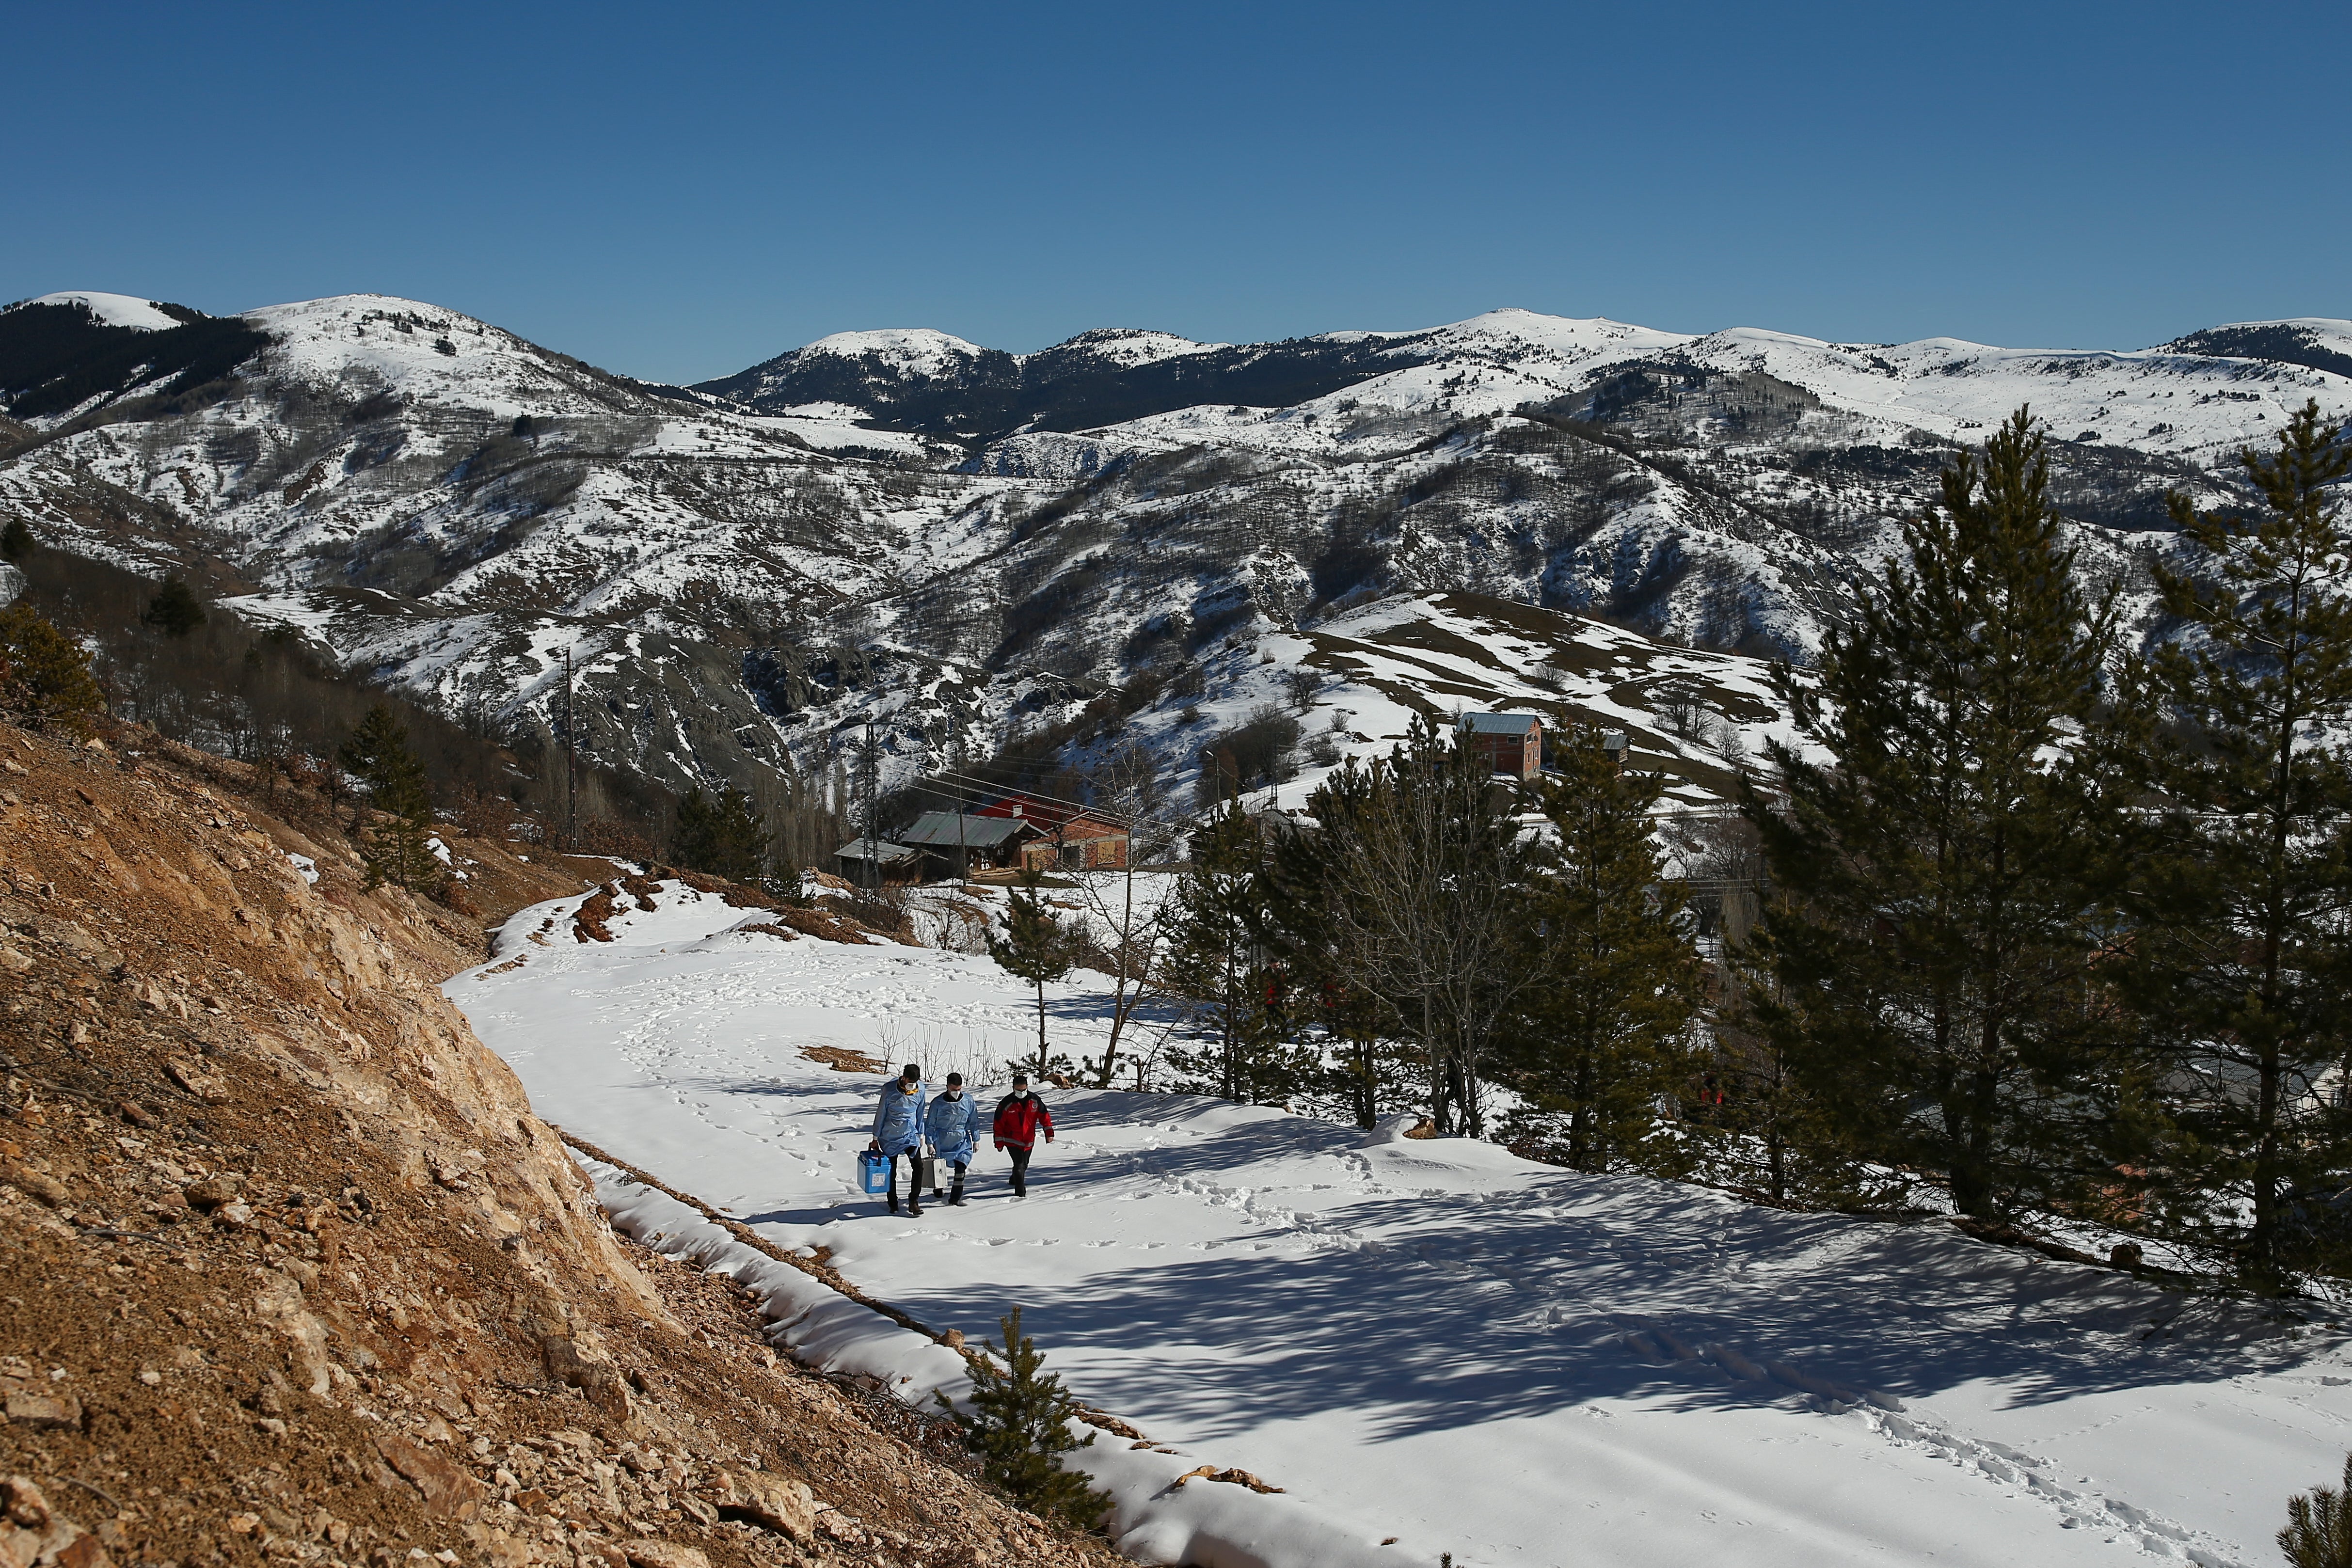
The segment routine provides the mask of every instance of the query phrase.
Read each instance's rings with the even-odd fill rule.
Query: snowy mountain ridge
[[[52,542],[149,571],[188,570],[253,617],[295,624],[346,665],[552,745],[567,649],[581,689],[571,706],[583,747],[678,786],[833,779],[870,718],[891,780],[1044,735],[1075,765],[1138,745],[1183,800],[1209,751],[1270,712],[1292,724],[1286,800],[1331,757],[1382,749],[1412,710],[1508,703],[1626,729],[1696,791],[1712,794],[1768,729],[1763,660],[1805,658],[1955,455],[2023,402],[2050,422],[2056,490],[2092,568],[2145,602],[2146,560],[2168,548],[2163,494],[2229,499],[2228,457],[2313,396],[2334,416],[2352,410],[2352,323],[2310,319],[2231,324],[2136,352],[2006,350],[1949,340],[1853,346],[1747,329],[1696,336],[1503,309],[1443,327],[1228,346],[1111,329],[1017,357],[929,330],[838,334],[720,382],[681,390],[616,376],[457,312],[384,295],[338,296],[220,318],[119,296],[51,295],[0,312],[1,503]],[[1605,632],[1615,651],[1597,663],[1576,650]]]
[[[184,319],[165,313],[160,303],[118,294],[84,291],[69,291],[39,297],[5,307],[9,311],[24,306],[53,306],[80,308],[100,323],[142,331],[170,330],[184,324]]]
[[[2315,319],[2231,324],[2141,350],[2007,349],[1942,337],[1899,344],[1843,344],[1747,327],[1698,335],[1666,332],[1600,319],[1575,319],[1507,308],[1439,328],[1410,332],[1335,332],[1296,341],[1302,346],[1373,348],[1367,373],[1294,406],[1320,414],[1372,402],[1398,412],[1486,415],[1590,392],[1601,375],[1654,362],[1725,374],[1762,373],[1803,390],[1833,410],[1945,440],[1963,439],[2029,402],[2066,439],[2115,444],[2150,454],[2207,457],[2244,439],[2246,423],[2275,421],[2311,395],[2331,409],[2352,406],[2352,322]],[[758,407],[796,371],[829,359],[871,355],[864,341],[890,334],[852,333],[822,340],[753,371],[703,386]],[[913,379],[966,376],[992,352],[935,333],[960,350],[904,370]],[[1133,429],[1146,440],[1168,418],[1198,431],[1211,413],[1203,401],[1088,431],[1095,434]],[[901,385],[863,405],[867,421],[890,429],[910,390]],[[1064,354],[1101,335],[1087,334],[1032,356],[1004,356],[1018,366]],[[1252,345],[1255,364],[1296,350],[1291,344]],[[1227,346],[1183,343],[1162,357],[1202,356]],[[1273,411],[1234,407],[1236,421]]]

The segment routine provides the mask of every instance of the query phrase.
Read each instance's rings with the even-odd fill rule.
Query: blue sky
[[[9,158],[0,191],[0,299],[82,287],[166,298],[215,312],[340,292],[385,291],[457,308],[612,369],[678,382],[722,374],[835,329],[924,325],[1020,351],[1097,326],[1149,326],[1224,341],[1433,324],[1506,305],[1696,331],[1748,324],[1851,341],[1948,335],[2015,345],[2141,347],[2220,320],[2352,314],[2350,8],[2343,5],[9,5],[0,73]]]

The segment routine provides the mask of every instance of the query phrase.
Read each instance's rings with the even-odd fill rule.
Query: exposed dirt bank
[[[974,1485],[950,1437],[881,1398],[778,1362],[732,1286],[655,1260],[609,1230],[562,1145],[436,985],[482,953],[479,921],[390,889],[369,893],[334,821],[241,789],[239,770],[124,731],[99,748],[0,727],[0,1342],[1,1565],[470,1563],[614,1568],[830,1562],[951,1565],[1115,1561],[1103,1542],[1048,1529]],[[470,841],[455,844],[482,919],[583,887],[582,868]]]

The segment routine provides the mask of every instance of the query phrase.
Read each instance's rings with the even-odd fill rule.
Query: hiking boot
[[[899,1202],[894,1194],[888,1200],[887,1213],[895,1215],[899,1211]]]
[[[908,1212],[910,1216],[919,1217],[922,1214],[923,1210],[920,1205],[910,1201],[908,1205]]]

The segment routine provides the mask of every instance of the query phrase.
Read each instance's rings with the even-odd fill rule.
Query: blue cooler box
[[[889,1189],[889,1156],[870,1149],[859,1153],[857,1157],[860,1182],[864,1192],[869,1195],[882,1195]]]

